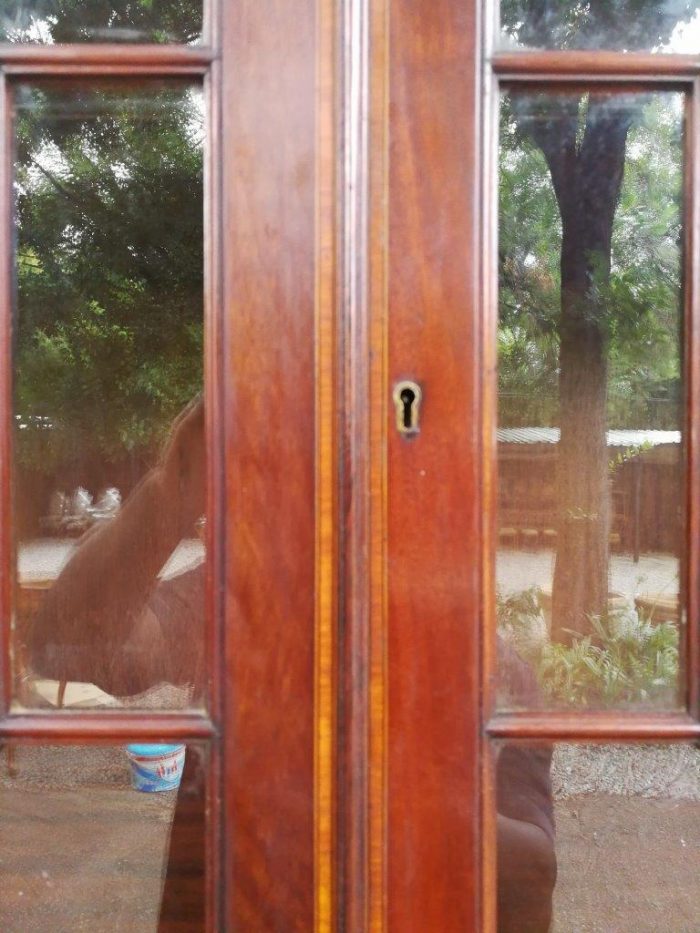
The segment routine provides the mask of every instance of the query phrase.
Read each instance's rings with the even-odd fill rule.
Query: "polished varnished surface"
[[[452,0],[426,4],[393,2],[390,9],[388,275],[388,397],[395,379],[411,378],[423,388],[421,434],[409,439],[397,435],[393,413],[388,411],[387,643],[387,929],[392,933],[436,929],[446,932],[478,928],[478,719],[479,601],[478,548],[480,494],[479,479],[478,366],[477,284],[478,280],[477,187],[479,72],[474,9]]]

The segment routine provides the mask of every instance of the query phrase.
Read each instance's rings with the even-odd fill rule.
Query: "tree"
[[[202,28],[202,0],[92,0],[88,3],[82,0],[19,0],[0,0],[0,33],[4,40],[17,41],[65,42],[98,41],[176,42],[191,43],[199,38]]]
[[[558,208],[561,227],[559,279],[560,301],[557,323],[560,440],[557,471],[558,539],[553,590],[553,628],[561,638],[565,629],[585,629],[587,617],[606,611],[608,584],[608,535],[607,390],[611,359],[611,334],[616,320],[607,301],[612,293],[612,238],[625,168],[625,158],[630,128],[640,121],[646,97],[593,92],[585,94],[511,95],[511,105],[519,133],[533,142],[546,162]],[[502,11],[506,32],[518,43],[557,48],[653,48],[668,38],[677,21],[693,12],[695,5],[679,4],[672,9],[642,0],[611,3],[593,0],[583,4],[519,0],[504,3]]]
[[[18,298],[16,406],[28,428],[18,433],[18,455],[24,466],[54,474],[76,457],[115,464],[129,455],[143,461],[152,457],[176,414],[201,388],[202,372],[203,283],[202,168],[203,123],[199,90],[178,81],[85,89],[19,88],[17,92],[17,130]],[[52,429],[42,429],[48,417]]]

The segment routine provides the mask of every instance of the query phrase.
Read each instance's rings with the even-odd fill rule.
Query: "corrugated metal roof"
[[[609,447],[632,447],[644,445],[654,447],[662,445],[681,444],[681,431],[647,430],[624,430],[614,429],[607,432],[607,442]],[[497,439],[498,443],[519,444],[558,444],[560,436],[560,428],[526,427],[524,428],[503,428],[497,429]]]

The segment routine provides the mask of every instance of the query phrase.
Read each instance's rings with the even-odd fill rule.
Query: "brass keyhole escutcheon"
[[[415,435],[420,431],[419,416],[422,393],[421,387],[415,382],[410,380],[403,380],[395,384],[392,395],[396,410],[396,423],[398,432],[405,436]]]

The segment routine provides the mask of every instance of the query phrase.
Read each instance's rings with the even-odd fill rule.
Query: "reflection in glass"
[[[560,2],[556,0],[501,0],[501,32],[500,43],[503,48],[579,49],[627,51],[653,51],[696,54],[700,51],[700,2],[693,0],[586,0],[582,2]]]
[[[92,42],[114,42],[195,43],[202,37],[202,0],[175,0],[171,2],[153,2],[147,0],[50,0],[8,0],[0,5],[0,41],[44,44]]]
[[[17,576],[13,649],[19,703],[28,706],[115,706],[180,707],[200,703],[203,673],[204,555],[202,532],[205,492],[202,387],[202,168],[203,112],[200,89],[182,83],[159,83],[85,90],[59,85],[16,88],[17,315],[15,357],[14,518]]]
[[[697,905],[700,892],[700,750],[688,745],[580,745],[558,744],[553,748],[512,743],[496,745],[497,767],[499,933],[549,933],[549,914],[553,913],[552,933],[604,930],[608,933],[667,930],[688,933],[697,929]]]
[[[501,659],[500,706],[676,707],[679,702],[679,629],[682,623],[679,570],[683,538],[681,296],[683,98],[675,93],[625,95],[512,93],[502,99],[500,157],[498,514],[497,607]]]
[[[204,806],[206,759],[203,748],[188,745],[184,752],[184,767],[178,789],[144,793],[133,788],[132,767],[125,747],[57,746],[4,746],[0,753],[0,887],[0,928],[6,933],[71,933],[80,930],[109,933],[204,929]],[[158,760],[161,770],[175,771],[181,752],[163,752],[163,747],[149,746],[150,750],[162,752]]]

